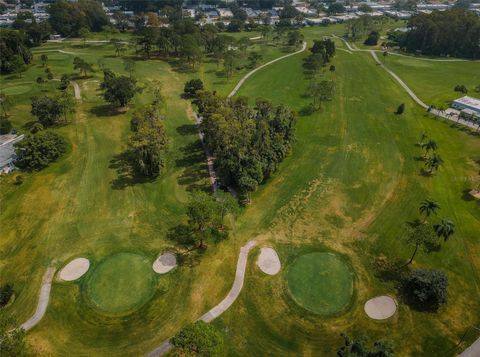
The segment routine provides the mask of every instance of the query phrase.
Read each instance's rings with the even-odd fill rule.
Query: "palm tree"
[[[430,199],[425,199],[425,200],[421,202],[419,209],[420,213],[425,215],[425,218],[429,217],[432,214],[436,214],[436,213],[440,208],[439,204],[436,202]]]
[[[432,175],[433,171],[437,171],[444,161],[443,160],[440,156],[441,155],[434,154],[425,162],[425,166],[429,169],[428,173]]]
[[[455,233],[455,224],[449,219],[442,219],[440,223],[434,225],[434,229],[438,237],[443,237],[445,242],[446,241],[447,241],[449,237]]]
[[[433,140],[431,138],[428,142],[423,144],[422,147],[425,151],[425,158],[430,150],[435,151],[438,147],[437,143]]]
[[[420,140],[418,143],[418,146],[423,147],[424,143],[424,140],[428,138],[428,136],[427,132],[423,132],[421,135]]]

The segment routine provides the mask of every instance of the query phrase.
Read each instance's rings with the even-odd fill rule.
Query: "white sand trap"
[[[68,263],[60,272],[59,276],[61,280],[68,281],[73,281],[78,279],[82,276],[88,271],[90,263],[88,259],[84,258],[76,258]]]
[[[269,247],[262,248],[259,256],[257,262],[258,267],[265,273],[269,275],[276,275],[280,271],[281,265],[278,255],[275,250]]]
[[[394,315],[396,311],[397,307],[396,301],[392,297],[386,296],[378,296],[367,301],[364,306],[365,313],[371,318],[377,320],[383,320],[388,318]]]
[[[153,269],[156,273],[160,274],[164,274],[170,271],[176,267],[177,263],[176,258],[174,254],[170,252],[165,252],[165,253],[161,255],[157,258],[153,264]]]

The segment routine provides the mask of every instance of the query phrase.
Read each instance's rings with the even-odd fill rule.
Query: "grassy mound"
[[[299,305],[308,310],[321,315],[332,315],[342,311],[348,306],[351,300],[353,291],[353,281],[352,274],[348,266],[339,258],[333,254],[327,253],[316,252],[301,256],[293,263],[288,272],[287,276],[288,288],[291,296]]]
[[[154,294],[155,278],[148,259],[140,255],[131,253],[120,253],[109,257],[100,264],[94,271],[87,284],[87,293],[90,299],[96,307],[105,312],[115,314],[120,314],[129,312],[139,307],[149,299]]]

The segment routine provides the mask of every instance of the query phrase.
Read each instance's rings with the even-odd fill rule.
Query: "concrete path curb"
[[[240,250],[234,282],[227,296],[218,304],[198,319],[208,323],[210,322],[225,312],[234,302],[238,297],[243,287],[247,261],[248,259],[248,255],[251,249],[256,246],[257,242],[252,240],[245,244]],[[161,356],[171,350],[173,346],[170,343],[168,339],[146,355],[146,357],[156,357]]]
[[[49,267],[44,275],[42,279],[42,284],[39,295],[39,299],[37,307],[35,312],[33,316],[28,320],[19,327],[27,331],[31,329],[40,322],[44,315],[48,306],[51,287],[53,277],[56,271],[55,267]]]

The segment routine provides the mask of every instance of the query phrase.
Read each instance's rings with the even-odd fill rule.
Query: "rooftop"
[[[461,104],[471,107],[472,107],[478,110],[480,110],[480,99],[468,96],[464,96],[453,101],[456,103]]]

